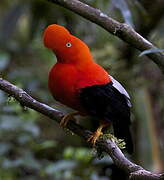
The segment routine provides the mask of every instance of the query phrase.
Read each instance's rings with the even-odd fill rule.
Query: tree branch
[[[132,46],[141,51],[143,51],[148,49],[157,48],[154,45],[144,38],[139,34],[130,26],[126,24],[122,23],[120,23],[117,21],[111,18],[105,14],[100,10],[92,7],[88,5],[77,0],[47,0],[53,3],[57,4],[66,8],[74,12],[96,24],[100,25],[102,27],[112,34],[118,37]],[[159,67],[164,74],[164,54],[160,52],[159,53],[155,53],[147,54],[147,56],[155,62]]]
[[[108,154],[109,154],[113,161],[117,166],[125,171],[129,174],[129,179],[134,180],[143,180],[147,179],[152,180],[164,180],[164,174],[158,174],[152,173],[143,169],[142,167],[135,164],[128,160],[117,146],[112,140],[108,139],[109,140],[103,140],[101,139],[97,141],[96,145]],[[36,100],[26,93],[26,92],[12,84],[7,81],[0,78],[0,89],[16,99],[20,104],[41,113],[42,114],[59,123],[61,119],[64,115],[63,113],[51,107]],[[70,121],[67,126],[68,129],[79,136],[84,138],[86,141],[91,134],[91,132],[85,129],[79,125],[72,121]]]

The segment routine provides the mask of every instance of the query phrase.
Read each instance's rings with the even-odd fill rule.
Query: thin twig
[[[143,51],[149,49],[158,48],[139,34],[130,26],[124,23],[121,23],[111,18],[104,13],[100,10],[92,7],[88,5],[77,0],[47,0],[49,1],[64,7],[74,12],[96,24],[99,25],[105,29],[112,34],[118,37],[129,44],[142,52]],[[160,52],[157,53],[153,53],[147,54],[147,58],[148,57],[154,61],[159,67],[164,74],[164,54]]]
[[[109,154],[113,161],[117,166],[125,171],[129,174],[129,179],[142,180],[148,179],[151,180],[164,180],[164,174],[158,174],[152,173],[143,169],[142,167],[133,163],[127,159],[118,147],[112,140],[108,139],[109,140],[103,140],[101,139],[97,141],[96,145],[108,154]],[[29,95],[23,90],[19,88],[7,81],[0,78],[0,89],[16,99],[20,104],[24,106],[32,109],[42,114],[59,123],[61,119],[64,115],[63,113],[51,107],[36,100]],[[86,139],[91,135],[90,131],[85,129],[79,125],[72,121],[70,121],[67,126],[67,128],[77,135]]]

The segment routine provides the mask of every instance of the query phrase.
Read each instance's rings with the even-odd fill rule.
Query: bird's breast
[[[49,74],[49,88],[54,98],[58,101],[74,109],[78,110],[83,111],[83,109],[80,103],[79,96],[80,89],[97,84],[104,84],[108,82],[109,82],[109,77],[105,70],[97,68],[96,72],[95,72],[93,67],[89,66],[86,67],[84,72],[78,69],[78,68],[73,65],[69,64],[65,64],[57,63],[58,64],[54,65]]]
[[[74,106],[77,106],[77,101],[75,85],[77,81],[77,78],[78,74],[76,70],[73,66],[62,64],[63,65],[57,64],[51,69],[51,70],[49,74],[49,83],[48,81],[49,88],[54,98],[58,101],[72,108],[74,108]]]

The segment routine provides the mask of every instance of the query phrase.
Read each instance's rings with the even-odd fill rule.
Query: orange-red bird
[[[130,124],[130,98],[128,94],[121,84],[117,81],[111,76],[99,65],[95,63],[90,51],[87,45],[82,41],[76,37],[71,34],[67,29],[62,26],[56,24],[52,24],[45,29],[43,38],[45,47],[51,49],[55,54],[57,58],[57,62],[52,68],[49,74],[49,83],[48,81],[49,88],[54,98],[58,101],[78,111],[69,115],[65,116],[61,122],[61,125],[65,125],[71,116],[84,113],[93,116],[97,117],[100,121],[100,125],[93,135],[87,140],[94,144],[95,144],[96,140],[102,133],[102,128],[108,126],[112,123],[114,131],[115,136],[118,138],[124,139],[126,143],[127,152],[131,153],[133,148],[132,143],[131,136],[129,128]]]

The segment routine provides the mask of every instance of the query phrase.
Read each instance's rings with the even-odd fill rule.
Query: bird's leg
[[[60,122],[60,126],[65,127],[67,124],[69,120],[77,121],[76,120],[74,116],[79,115],[81,114],[78,112],[72,112],[68,114],[67,114],[62,118]]]
[[[101,124],[100,125],[97,129],[87,140],[87,142],[90,142],[94,147],[95,145],[95,144],[98,138],[102,135],[103,135],[102,130],[103,128],[107,126],[107,124],[105,123]]]

